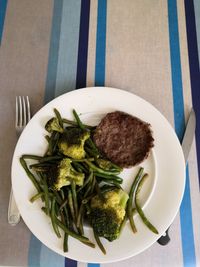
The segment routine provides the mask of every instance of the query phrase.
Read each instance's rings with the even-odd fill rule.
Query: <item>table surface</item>
[[[0,266],[45,266],[94,267],[165,266],[200,266],[200,197],[199,193],[200,161],[200,74],[199,70],[200,40],[200,0],[124,0],[53,0],[0,0],[0,107],[1,115],[0,148],[1,154],[0,167],[1,171],[0,204]],[[186,187],[180,210],[169,231],[172,241],[166,246],[161,246],[156,243],[139,255],[117,263],[103,264],[81,263],[62,257],[50,250],[38,241],[30,232],[22,220],[15,228],[7,224],[7,210],[11,183],[10,172],[13,151],[17,140],[14,127],[15,115],[15,95],[29,95],[33,114],[49,101],[57,96],[75,89],[90,86],[106,86],[118,88],[128,91],[140,96],[154,105],[168,120],[175,130],[180,140],[192,105],[196,113],[197,121],[196,135],[189,157],[186,179]]]

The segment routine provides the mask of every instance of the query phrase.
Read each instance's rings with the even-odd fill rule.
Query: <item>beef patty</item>
[[[149,124],[143,121],[136,117],[130,115],[126,113],[119,111],[114,111],[116,112],[109,113],[102,119],[100,123],[97,127],[94,134],[93,138],[96,145],[100,151],[106,158],[110,160],[114,163],[121,167],[131,167],[140,163],[147,157],[153,145],[154,140],[152,136],[152,132]]]

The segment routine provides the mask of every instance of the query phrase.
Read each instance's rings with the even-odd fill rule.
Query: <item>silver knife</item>
[[[191,148],[195,134],[196,124],[196,118],[195,113],[193,108],[192,108],[190,113],[189,118],[187,123],[185,132],[183,137],[182,144],[182,148],[185,160],[186,165],[187,163],[187,162]],[[165,234],[160,237],[157,241],[160,245],[166,245],[169,243],[170,239],[168,232],[169,228],[168,228],[165,233]]]

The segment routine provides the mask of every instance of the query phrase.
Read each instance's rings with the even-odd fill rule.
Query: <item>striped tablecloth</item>
[[[199,193],[200,161],[200,74],[199,69],[200,41],[200,0],[82,0],[0,0],[0,109],[1,113],[0,148],[1,153],[0,162],[0,265],[5,266],[78,267],[99,267],[99,264],[85,263],[78,262],[59,256],[39,242],[30,232],[22,221],[15,227],[9,226],[7,222],[7,210],[10,188],[10,172],[12,155],[16,142],[14,123],[15,113],[15,95],[30,95],[32,114],[54,97],[77,88],[92,86],[107,86],[119,88],[132,92],[142,97],[154,105],[168,120],[175,129],[177,135],[181,140],[189,111],[193,105],[197,118],[196,138],[193,144],[186,173],[186,187],[180,210],[170,229],[171,242],[166,246],[161,246],[157,243],[141,254],[124,261],[112,264],[101,264],[101,267],[160,266],[200,266],[200,197]]]

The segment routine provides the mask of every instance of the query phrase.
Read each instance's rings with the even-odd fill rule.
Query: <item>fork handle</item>
[[[11,189],[9,202],[8,211],[8,223],[13,226],[14,226],[19,223],[20,219],[20,214],[17,206],[15,201],[13,193],[12,188]]]

